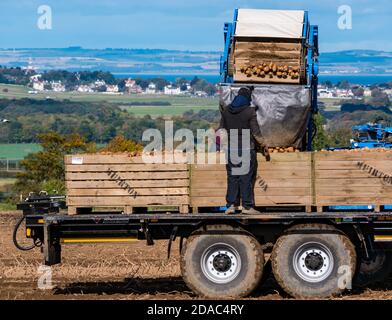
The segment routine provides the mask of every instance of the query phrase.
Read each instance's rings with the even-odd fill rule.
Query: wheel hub
[[[213,266],[217,271],[222,272],[226,272],[230,270],[232,263],[232,261],[230,257],[225,253],[217,253],[219,254],[215,256],[213,260]]]
[[[304,263],[306,267],[312,271],[317,271],[321,269],[322,269],[324,261],[323,257],[322,256],[319,252],[313,252],[313,251],[307,255],[304,260]]]
[[[221,243],[213,245],[206,249],[202,255],[201,260],[201,268],[204,275],[211,281],[215,283],[223,284],[228,283],[235,279],[238,275],[240,271],[241,267],[241,259],[239,253],[232,247],[226,244]]]
[[[296,273],[300,278],[308,282],[316,283],[324,280],[332,273],[334,262],[333,256],[331,252],[324,244],[318,243],[305,243],[296,250],[293,257],[293,266]]]

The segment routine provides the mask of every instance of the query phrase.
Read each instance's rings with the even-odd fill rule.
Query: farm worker
[[[264,145],[264,141],[258,125],[255,108],[251,106],[251,102],[252,88],[242,87],[238,92],[231,104],[221,110],[221,116],[220,129],[225,129],[228,137],[228,146],[226,155],[227,161],[227,190],[226,197],[227,207],[226,214],[234,214],[240,205],[240,198],[242,201],[242,214],[259,214],[260,212],[255,209],[254,194],[253,190],[257,171],[257,165],[256,148],[258,145],[264,149],[268,150]]]

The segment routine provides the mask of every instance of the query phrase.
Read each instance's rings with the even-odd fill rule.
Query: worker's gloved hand
[[[261,147],[262,151],[261,151],[263,155],[266,159],[268,161],[270,161],[270,155],[269,150],[267,146],[263,146]]]

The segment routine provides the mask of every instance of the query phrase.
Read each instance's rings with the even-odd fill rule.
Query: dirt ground
[[[39,248],[25,252],[17,250],[12,243],[12,231],[16,220],[20,213],[0,213],[0,299],[147,299],[199,299],[187,287],[182,280],[179,266],[178,243],[174,243],[171,258],[167,261],[167,241],[159,241],[153,246],[146,246],[144,241],[125,244],[97,244],[83,245],[75,244],[63,246],[63,263],[52,267],[52,282],[53,288],[44,290],[38,288],[38,281],[40,276],[39,267],[42,262],[42,255]],[[385,283],[365,290],[361,289],[355,289],[336,299],[392,299],[392,278]],[[279,287],[271,276],[248,299],[291,299]],[[23,230],[18,238],[23,239]]]

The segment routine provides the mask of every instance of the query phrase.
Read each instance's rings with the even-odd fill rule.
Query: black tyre
[[[381,283],[385,281],[391,275],[392,269],[392,246],[387,244],[379,243],[375,243],[375,251],[376,255],[373,260],[369,261],[364,259],[359,259],[358,264],[358,270],[356,275],[354,279],[354,285],[360,287],[364,287],[368,286],[372,284]]]
[[[318,224],[302,224],[289,229],[288,234],[280,237],[275,244],[273,250],[271,258],[273,272],[276,279],[280,286],[289,294],[297,298],[324,298],[342,293],[344,289],[351,286],[351,280],[354,274],[356,265],[356,255],[355,248],[347,236],[333,232],[337,230],[333,226]]]
[[[196,235],[189,237],[182,252],[181,259],[181,269],[183,278],[189,288],[199,295],[211,298],[227,298],[244,297],[251,293],[257,286],[262,276],[264,263],[263,253],[260,245],[257,240],[250,236],[239,234],[233,234],[231,235]]]

